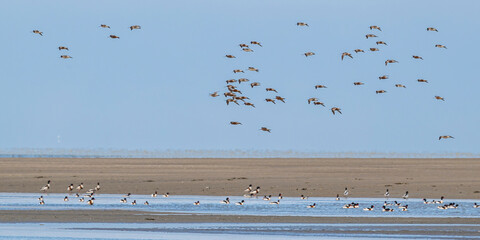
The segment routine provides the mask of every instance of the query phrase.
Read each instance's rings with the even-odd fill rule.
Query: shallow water
[[[254,237],[261,237],[261,239],[360,239],[385,238],[443,239],[480,238],[478,234],[480,229],[478,225],[453,225],[405,224],[301,224],[235,223],[218,224],[210,223],[171,223],[163,224],[141,223],[49,223],[23,223],[19,224],[12,223],[8,224],[0,224],[0,239],[76,239],[165,239],[242,239]],[[421,232],[437,231],[435,233],[417,234]],[[457,236],[461,230],[464,236]]]
[[[223,204],[219,202],[227,197],[219,196],[172,196],[165,198],[160,196],[155,198],[147,195],[131,195],[128,199],[128,203],[120,203],[121,194],[96,194],[93,207],[79,200],[73,195],[68,195],[70,199],[67,203],[63,201],[65,194],[43,194],[45,205],[39,205],[37,198],[42,194],[32,193],[0,193],[0,210],[82,210],[86,209],[93,210],[134,210],[156,212],[181,213],[208,214],[242,215],[277,216],[312,216],[335,217],[435,217],[446,217],[475,218],[480,217],[480,208],[472,208],[475,200],[455,199],[446,199],[443,204],[453,202],[460,204],[458,208],[445,210],[437,209],[440,204],[424,204],[421,199],[389,199],[388,202],[397,201],[403,205],[408,204],[408,211],[401,211],[397,206],[387,206],[396,210],[392,212],[382,212],[381,208],[385,200],[381,198],[355,198],[337,201],[332,198],[310,198],[306,200],[288,197],[281,200],[279,205],[268,204],[270,201],[265,201],[260,198],[247,198],[235,196],[230,196],[231,204]],[[343,209],[343,205],[352,201],[361,204],[358,209]],[[369,207],[375,205],[375,211],[363,211],[363,207]],[[245,204],[239,207],[233,203],[245,200]],[[318,204],[316,208],[307,208],[307,206],[314,203]],[[200,201],[200,206],[192,205],[196,201]],[[138,201],[136,206],[130,204],[134,200]],[[145,201],[149,201],[150,205],[143,205]],[[277,200],[273,197],[271,201]]]

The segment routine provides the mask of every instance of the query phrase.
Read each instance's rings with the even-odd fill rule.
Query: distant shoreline
[[[381,159],[385,158],[390,159],[427,158],[425,159],[440,158],[444,158],[448,159],[457,158],[465,158],[469,159],[476,158],[480,158],[480,154],[472,153],[360,153],[328,153],[288,152],[275,152],[271,153],[258,151],[239,153],[231,152],[227,154],[228,151],[219,151],[218,153],[214,153],[198,151],[188,152],[190,151],[155,152],[140,154],[142,153],[133,153],[113,154],[106,153],[76,154],[35,153],[0,153],[0,158],[104,158],[108,159],[117,158],[132,159],[136,158],[141,159],[168,159],[177,158],[200,159],[210,158],[219,159],[248,158],[262,158],[266,159],[273,158],[280,158],[284,159],[289,158],[300,158],[304,159],[317,158],[323,158],[327,159],[332,158],[370,158]]]

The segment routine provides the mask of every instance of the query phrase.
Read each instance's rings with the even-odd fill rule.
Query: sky
[[[356,0],[334,1],[205,1],[181,0],[168,1],[4,1],[0,10],[0,90],[0,149],[112,149],[177,150],[253,150],[311,152],[480,153],[478,146],[480,115],[477,91],[480,86],[477,73],[479,32],[478,1],[360,1]],[[238,87],[256,107],[226,105],[223,95],[213,99],[208,93],[227,91],[225,80],[244,78],[261,83],[260,87],[252,88],[243,83]],[[253,53],[243,52],[237,44],[259,41],[263,47],[251,46]],[[286,98],[286,103],[271,104],[263,100],[278,95]],[[327,107],[309,105],[306,100],[317,96]],[[379,40],[387,42],[388,46],[378,46],[379,52],[366,51]],[[232,73],[233,69],[246,69],[251,66],[258,68],[259,72]],[[340,60],[340,56],[345,51],[352,53],[353,59]],[[332,115],[330,107],[340,107],[343,114]],[[438,140],[439,135],[453,135],[455,139]],[[384,66],[385,59],[394,59],[400,62]],[[264,91],[266,87],[276,88],[278,94]],[[143,29],[130,31],[130,25],[140,25]],[[297,27],[296,22],[306,22],[310,27]],[[316,56],[306,57],[302,54],[309,51],[315,52]],[[436,27],[439,32],[427,32],[426,27]],[[365,34],[374,33],[378,38],[366,39]],[[270,127],[271,133],[259,131],[260,127]],[[434,48],[435,44],[445,44],[448,49]],[[379,25],[382,31],[368,29],[372,25]],[[67,46],[70,51],[59,51],[57,46]],[[60,59],[61,54],[69,54],[73,59]],[[231,126],[229,121],[239,121],[243,125]],[[314,89],[317,84],[327,85],[326,89]],[[428,79],[429,83],[417,83],[418,78]],[[414,60],[411,55],[423,56],[424,60]],[[43,32],[43,36],[32,33],[35,28]],[[356,48],[364,49],[366,53],[353,53]],[[386,94],[374,94],[379,89],[387,90]],[[353,86],[356,81],[365,82],[364,86]],[[406,85],[406,89],[394,87],[397,83]],[[118,35],[121,39],[109,39],[110,34]],[[226,54],[236,55],[235,59],[224,58]],[[100,24],[110,25],[110,29],[99,28]],[[381,75],[388,75],[390,79],[378,80]],[[444,97],[445,101],[435,100],[436,95]]]

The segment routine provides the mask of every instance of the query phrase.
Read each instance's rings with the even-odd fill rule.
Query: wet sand
[[[196,214],[186,214],[149,212],[120,210],[78,210],[64,211],[30,210],[26,211],[20,210],[0,210],[0,222],[87,222],[136,223],[156,223],[201,223],[205,222],[210,223],[368,223],[391,224],[480,224],[480,218],[406,218],[390,217],[386,218],[364,217],[309,217],[287,216],[243,216]]]
[[[0,163],[0,192],[37,192],[48,180],[52,180],[52,186],[49,192],[62,193],[71,182],[76,186],[83,181],[86,189],[95,187],[97,182],[101,183],[101,193],[120,193],[149,194],[156,190],[161,193],[166,192],[182,195],[244,195],[243,189],[250,184],[261,186],[262,194],[275,194],[282,193],[286,196],[298,196],[302,194],[309,196],[326,197],[334,197],[337,193],[342,195],[344,187],[349,187],[351,197],[383,197],[384,189],[389,188],[391,197],[401,197],[407,189],[413,198],[438,198],[443,195],[448,198],[466,198],[471,199],[480,198],[480,159],[205,159],[115,159],[43,158],[39,159],[27,158],[1,158]]]

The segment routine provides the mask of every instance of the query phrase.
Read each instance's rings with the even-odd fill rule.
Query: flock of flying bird
[[[141,29],[141,26],[137,25],[133,25],[129,27],[131,31],[137,29]],[[59,45],[58,50],[62,51],[60,50],[70,51],[68,47],[64,46],[60,46]],[[33,30],[32,32],[41,36],[43,36],[43,32],[39,30]],[[66,55],[61,55],[60,58],[65,59],[69,59],[74,58],[69,55],[68,55],[64,54]],[[116,35],[112,34],[108,36],[110,37],[108,38],[115,39],[120,39],[120,37]],[[103,24],[101,24],[100,27],[106,29],[110,29],[110,26]]]
[[[94,205],[94,201],[95,199],[94,194],[101,189],[99,182],[97,186],[86,191],[82,197],[78,194],[85,188],[82,182],[78,186],[74,187],[74,184],[70,184],[66,189],[69,194],[76,190],[75,198],[79,198],[78,202],[85,202],[89,205]],[[382,207],[382,212],[393,212],[394,208],[388,208],[388,206],[397,206],[402,211],[408,211],[408,204],[402,204],[396,201],[391,202],[385,201]],[[246,198],[256,198],[261,197],[260,193],[261,187],[257,186],[255,189],[251,183],[243,192],[247,192],[243,196]],[[273,195],[265,195],[262,199],[269,202],[269,204],[279,205],[283,197],[282,193],[279,193],[276,202],[272,196]],[[454,208],[459,208],[458,204],[454,202],[438,206],[437,208],[442,210]],[[428,201],[424,197],[423,202],[425,204],[444,204],[444,197],[442,196],[440,200],[436,201],[437,200]],[[348,209],[353,208],[359,208],[360,204],[353,202],[342,205],[342,208]],[[51,182],[49,179],[46,184],[39,191],[46,193],[51,187]],[[128,203],[128,198],[132,196],[132,193],[126,193],[120,201],[122,203]],[[222,204],[231,204],[230,199],[228,196],[226,199],[219,202]],[[374,205],[371,205],[362,209],[366,211],[374,211]],[[343,194],[347,201],[350,193],[346,187]],[[43,195],[38,198],[40,206],[45,204]],[[409,192],[407,190],[402,197],[404,200],[408,200],[409,196]],[[384,195],[387,201],[390,196],[389,188],[387,189]],[[242,200],[234,204],[236,205],[246,205],[246,200]],[[313,203],[306,206],[308,208],[316,208],[317,204]],[[155,192],[150,195],[154,198],[160,196],[156,190]],[[299,199],[308,200],[308,196],[301,195]],[[165,199],[171,195],[168,192],[162,195]],[[132,205],[137,205],[137,201],[135,199],[129,203]],[[473,208],[480,208],[480,204],[474,203]],[[65,196],[63,200],[67,202],[70,200],[68,196]],[[338,193],[335,200],[339,201],[341,200]],[[200,205],[200,201],[194,201],[194,205]],[[149,201],[145,201],[143,205],[149,205]],[[84,197],[90,198],[87,201]]]
[[[243,105],[255,108],[254,103],[250,102],[250,98],[244,95],[240,89],[241,83],[251,82],[246,78],[226,80],[228,91],[223,93],[227,105],[233,104],[240,105],[239,101],[243,101]],[[257,41],[251,41],[249,45],[245,43],[238,44],[239,46],[244,52],[251,53],[255,51],[249,46],[257,46],[262,47],[261,43]],[[265,101],[275,104],[279,101],[285,104],[285,98],[277,95],[275,98],[271,97],[265,98]],[[326,107],[324,102],[319,101],[318,97],[311,97],[307,99],[308,104],[311,104]],[[381,51],[378,47],[380,45],[389,46],[385,41],[375,41],[376,46],[369,48],[369,51],[374,52]],[[330,110],[334,116],[337,113],[342,114],[341,108],[333,105]],[[341,53],[341,62],[347,57],[353,59],[352,53],[346,52]],[[399,63],[396,59],[386,59],[384,63],[386,67],[390,64]],[[375,25],[368,27],[373,31],[382,31],[381,27]],[[308,23],[302,22],[297,22],[297,27],[309,27]],[[365,35],[366,39],[377,38],[379,37],[374,34],[370,33]],[[308,51],[303,54],[306,57],[310,57],[315,56],[315,52]],[[252,82],[249,86],[252,88],[261,86],[261,82]],[[279,93],[275,89],[271,87],[265,88],[266,92],[272,92]],[[322,89],[327,88],[327,86],[319,84],[314,86],[315,89]],[[383,94],[388,92],[384,89],[380,89],[376,90],[376,94]],[[455,138],[449,135],[439,136],[439,140],[444,139]],[[259,130],[271,133],[271,129],[263,126]],[[437,28],[429,27],[425,31],[434,32],[438,32]],[[259,72],[259,69],[252,67],[248,67],[247,71]],[[244,70],[240,69],[234,69],[233,74],[244,73]],[[439,44],[435,44],[436,48],[448,49],[445,45]],[[423,60],[423,57],[416,55],[412,55],[412,58],[416,60]],[[380,80],[390,79],[388,75],[384,75],[377,78]],[[354,53],[365,53],[364,49],[354,49]],[[230,125],[242,125],[242,123],[238,121],[231,121]],[[234,59],[237,57],[228,53],[225,57],[229,59]],[[416,82],[423,83],[428,83],[426,79],[419,78]],[[209,94],[212,97],[216,97],[220,96],[217,91]],[[406,88],[405,85],[397,83],[394,87],[401,88]],[[354,86],[360,86],[366,84],[362,82],[354,82]],[[444,97],[438,96],[433,96],[437,100],[445,101]],[[239,84],[236,86],[232,84]]]

